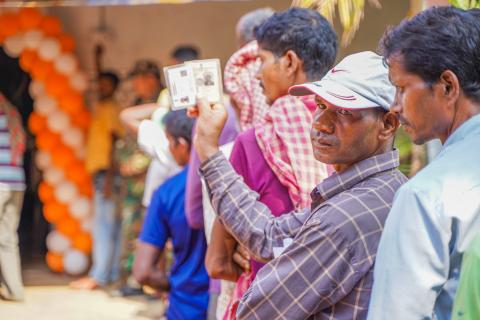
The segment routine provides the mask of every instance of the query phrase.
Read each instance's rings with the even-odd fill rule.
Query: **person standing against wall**
[[[25,150],[25,134],[18,111],[0,92],[0,286],[0,296],[6,300],[19,301],[23,300],[24,296],[23,284],[22,282],[17,230],[19,222],[25,188],[25,176],[23,168],[23,154]]]

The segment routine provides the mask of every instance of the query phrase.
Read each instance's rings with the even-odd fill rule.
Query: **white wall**
[[[170,51],[178,44],[193,44],[200,48],[202,58],[209,58],[219,57],[224,64],[235,48],[234,35],[234,27],[239,17],[245,13],[256,8],[269,6],[277,10],[288,8],[291,0],[255,0],[257,1],[206,2],[172,5],[167,4],[136,6],[116,6],[106,7],[106,24],[114,35],[108,39],[105,55],[105,67],[115,69],[124,74],[128,72],[135,60],[142,58],[150,58],[160,63],[167,64]],[[53,14],[59,16],[64,24],[64,29],[74,35],[79,44],[77,51],[84,69],[92,71],[93,67],[93,55],[94,31],[99,22],[100,12],[100,7],[66,7],[48,9]]]
[[[223,65],[235,49],[234,28],[238,18],[245,13],[254,9],[269,6],[278,11],[288,9],[292,0],[253,0],[249,1],[217,1],[180,4],[167,4],[132,6],[106,6],[106,24],[111,33],[106,43],[104,66],[115,70],[125,76],[135,61],[140,58],[150,58],[160,63],[169,64],[169,53],[178,44],[193,44],[200,48],[202,58],[220,58]],[[339,59],[349,53],[366,50],[376,50],[379,41],[387,26],[396,24],[408,14],[409,0],[382,0],[382,9],[378,10],[366,4],[365,17],[350,47],[340,49]],[[49,8],[47,11],[61,18],[65,30],[74,36],[78,43],[77,52],[83,69],[93,75],[93,46],[95,42],[95,30],[99,24],[101,7],[63,7]],[[340,38],[339,22],[335,21],[337,32]],[[128,93],[128,81],[121,92]],[[129,105],[128,97],[124,97],[124,104]]]

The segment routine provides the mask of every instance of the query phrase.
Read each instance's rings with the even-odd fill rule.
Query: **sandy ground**
[[[163,304],[157,300],[152,301],[144,298],[127,298],[111,297],[108,292],[103,290],[83,291],[68,289],[68,283],[73,279],[66,276],[53,274],[42,264],[37,264],[24,268],[23,273],[26,297],[24,303],[0,301],[0,320],[7,320],[107,320],[144,320],[160,318],[164,308]]]

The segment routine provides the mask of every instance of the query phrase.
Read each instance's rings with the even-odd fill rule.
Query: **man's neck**
[[[461,97],[457,103],[456,110],[455,115],[454,113],[452,124],[450,128],[448,128],[444,136],[439,138],[441,139],[443,145],[449,137],[464,123],[476,115],[480,114],[480,104],[472,101],[465,97]]]
[[[336,172],[339,173],[346,171],[348,169],[358,163],[369,158],[385,153],[393,151],[391,145],[391,141],[390,144],[387,144],[383,145],[374,152],[368,155],[367,155],[360,157],[355,161],[351,163],[341,164],[333,164],[333,166]]]

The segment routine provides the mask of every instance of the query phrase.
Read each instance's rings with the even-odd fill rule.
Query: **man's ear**
[[[284,55],[282,58],[282,61],[286,76],[296,76],[296,75],[298,71],[302,66],[302,61],[298,56],[293,50],[288,50]]]
[[[442,71],[442,73],[437,84],[437,89],[440,95],[444,96],[449,105],[454,105],[458,99],[461,91],[460,86],[459,80],[455,73],[449,70]]]
[[[390,112],[385,113],[381,116],[380,120],[382,124],[382,127],[379,134],[379,138],[382,140],[388,140],[394,137],[397,129],[398,129],[400,122],[399,124],[399,119],[397,114],[393,112],[389,111]]]

